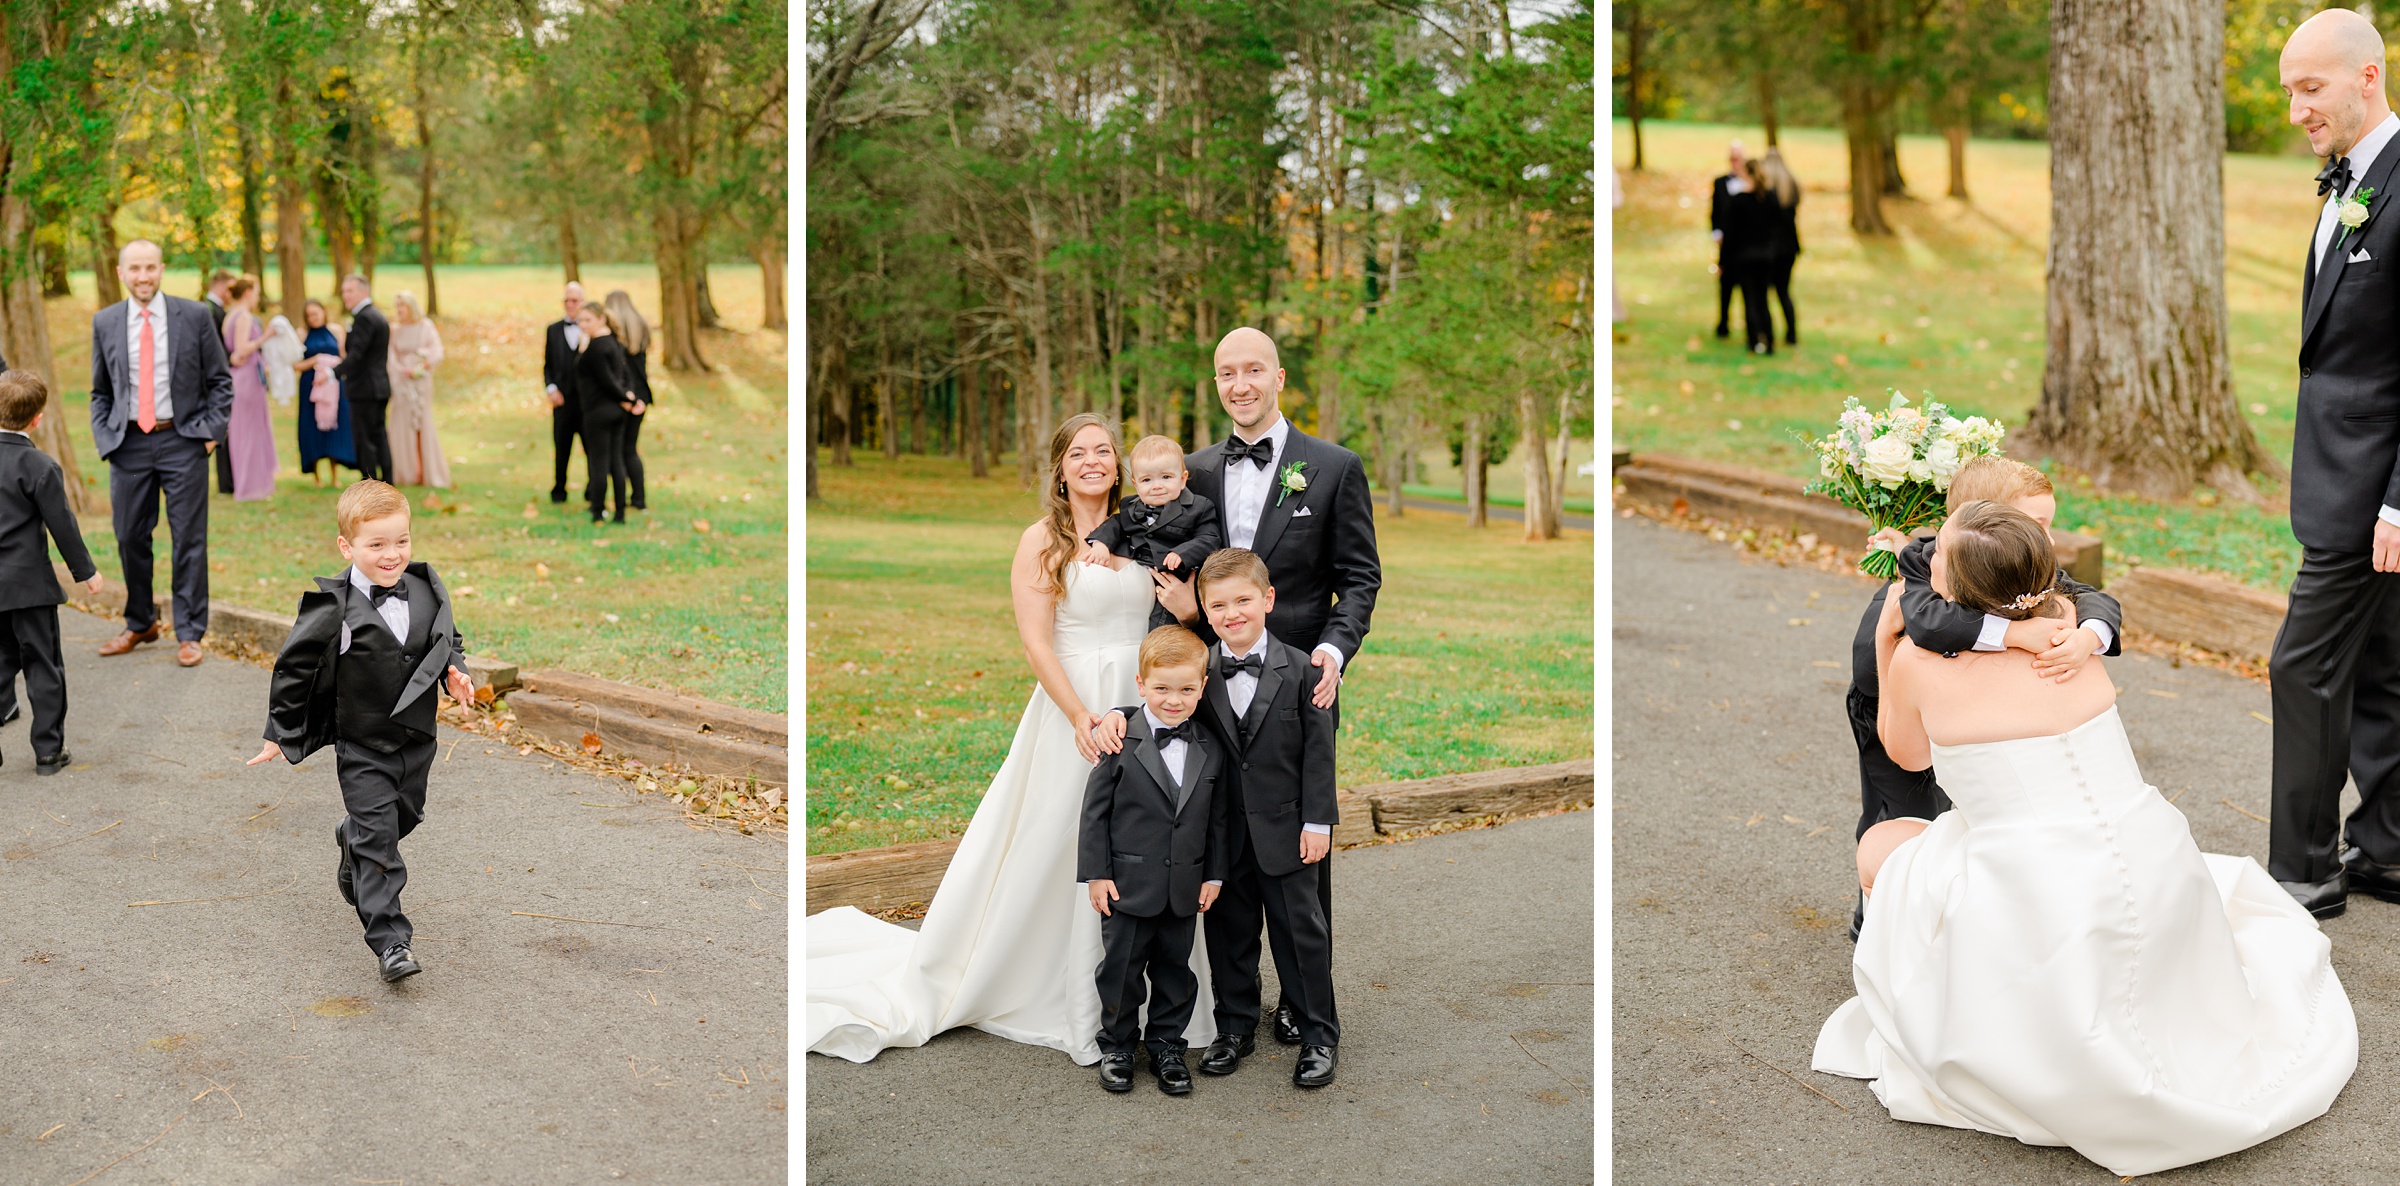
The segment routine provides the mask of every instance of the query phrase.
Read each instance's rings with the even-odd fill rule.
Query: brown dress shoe
[[[179,643],[177,661],[179,665],[186,668],[195,667],[201,663],[204,655],[201,644],[194,639]]]
[[[101,645],[97,653],[104,657],[124,654],[141,644],[157,640],[162,634],[162,624],[154,622],[150,628],[141,632],[126,630]]]

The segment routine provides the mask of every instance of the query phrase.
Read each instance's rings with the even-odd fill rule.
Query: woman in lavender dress
[[[234,496],[237,501],[266,499],[274,492],[277,461],[268,407],[269,395],[259,351],[267,333],[256,315],[259,298],[259,281],[255,276],[241,275],[228,286],[228,310],[222,331],[233,381],[234,395],[226,443],[234,479]]]

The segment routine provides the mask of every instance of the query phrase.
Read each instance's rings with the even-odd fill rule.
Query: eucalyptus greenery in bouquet
[[[1911,407],[1906,397],[1893,390],[1887,409],[1870,413],[1855,396],[1847,399],[1835,431],[1821,438],[1800,438],[1818,455],[1820,476],[1806,490],[1826,495],[1868,517],[1873,531],[1891,527],[1908,534],[1943,519],[1950,480],[1959,467],[1975,457],[1998,452],[2005,429],[2001,423],[1978,416],[1956,419],[1941,403],[1927,399],[1921,407]],[[1862,571],[1887,581],[1896,575],[1897,555],[1879,548],[1870,550],[1858,563]]]

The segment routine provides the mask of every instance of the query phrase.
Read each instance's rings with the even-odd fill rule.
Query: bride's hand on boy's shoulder
[[[1087,764],[1097,764],[1101,754],[1120,753],[1127,720],[1122,714],[1112,709],[1107,714],[1079,713],[1075,720],[1075,744],[1080,755]]]

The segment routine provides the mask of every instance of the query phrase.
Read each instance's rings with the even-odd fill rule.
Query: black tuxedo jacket
[[[617,423],[630,415],[621,403],[636,398],[626,353],[614,334],[588,339],[575,364],[577,389],[581,399],[583,422],[599,427]]]
[[[345,339],[342,357],[336,368],[336,375],[345,382],[345,394],[354,401],[360,399],[388,401],[391,395],[388,377],[389,325],[381,313],[372,303],[363,305],[354,313],[350,329]]]
[[[1721,236],[1717,242],[1720,264],[1731,261],[1739,244],[1738,229],[1733,211],[1733,203],[1742,196],[1731,192],[1728,186],[1734,175],[1729,173],[1713,178],[1710,206],[1709,229]]]
[[[1772,195],[1752,188],[1742,194],[1728,195],[1724,203],[1725,215],[1724,237],[1720,245],[1720,261],[1749,267],[1772,262],[1776,254],[1783,211]]]
[[[341,738],[389,751],[414,735],[433,736],[441,685],[449,667],[466,670],[466,658],[454,624],[447,590],[428,564],[415,561],[402,574],[410,586],[410,638],[394,641],[366,596],[351,586],[347,574],[316,578],[317,589],[302,596],[294,626],[275,663],[270,686],[269,719],[264,738],[279,745],[286,759],[296,765],[316,750]],[[351,632],[351,651],[341,653],[343,628]]]
[[[1226,796],[1228,866],[1246,843],[1262,873],[1281,877],[1303,868],[1298,849],[1304,823],[1338,824],[1334,720],[1331,710],[1317,708],[1310,697],[1316,678],[1308,653],[1271,635],[1266,639],[1265,665],[1247,712],[1237,720],[1215,666],[1223,647],[1212,644],[1210,674],[1197,715],[1231,755],[1232,793]]]
[[[2346,553],[2368,553],[2380,505],[2400,506],[2400,332],[2400,220],[2388,216],[2400,144],[2387,145],[2357,184],[2374,187],[2367,224],[2344,235],[2338,225],[2321,262],[2314,261],[2314,223],[2304,250],[2304,304],[2289,514],[2296,539],[2306,547]]]
[[[1157,519],[1145,526],[1142,519],[1153,510],[1136,495],[1125,496],[1120,511],[1092,531],[1087,538],[1108,548],[1114,554],[1127,557],[1152,568],[1159,568],[1169,551],[1182,557],[1176,575],[1188,578],[1210,554],[1226,545],[1216,504],[1186,488],[1175,500],[1156,508]]]
[[[563,320],[551,323],[547,330],[544,349],[543,376],[545,387],[555,387],[565,401],[554,412],[572,417],[580,417],[581,404],[576,381],[575,370],[578,353],[568,342],[569,321]]]
[[[233,393],[226,350],[204,304],[170,296],[164,297],[170,354],[168,380],[174,434],[210,442],[220,437],[230,417]],[[97,453],[105,459],[118,449],[137,411],[139,379],[128,356],[130,302],[120,301],[94,314],[90,418]]]
[[[1911,541],[1898,555],[1903,623],[1910,641],[1921,649],[1951,657],[1972,650],[1980,637],[1984,614],[1941,597],[1930,585],[1930,562],[1937,539],[1923,535]],[[2075,621],[2099,620],[2108,626],[2110,635],[2104,657],[2114,657],[2122,654],[2122,611],[2117,599],[2061,573],[2060,585],[2075,605]],[[1868,696],[1879,695],[1875,658],[1875,629],[1881,617],[1883,605],[1895,586],[1887,584],[1872,597],[1854,638],[1853,679]]]
[[[1129,722],[1123,750],[1103,755],[1088,780],[1079,834],[1077,881],[1114,880],[1120,896],[1110,909],[1135,916],[1196,915],[1202,883],[1227,878],[1226,817],[1217,801],[1223,774],[1222,744],[1203,736],[1187,742],[1182,780],[1178,784],[1160,754],[1141,704],[1118,709]]]
[[[1305,434],[1293,425],[1274,469],[1278,479],[1288,466],[1300,463],[1309,487],[1300,493],[1268,497],[1250,547],[1267,564],[1277,603],[1267,619],[1268,631],[1276,638],[1307,650],[1328,642],[1341,650],[1345,664],[1355,659],[1368,630],[1381,579],[1370,493],[1363,465],[1356,453]],[[1219,442],[1188,456],[1189,488],[1215,505],[1227,542],[1234,538],[1230,524],[1224,522],[1224,444]],[[1203,620],[1197,627],[1204,638],[1214,641]]]
[[[55,605],[66,600],[50,560],[44,532],[57,541],[59,552],[75,580],[87,580],[97,571],[66,501],[62,473],[58,463],[17,432],[0,432],[0,611]]]

